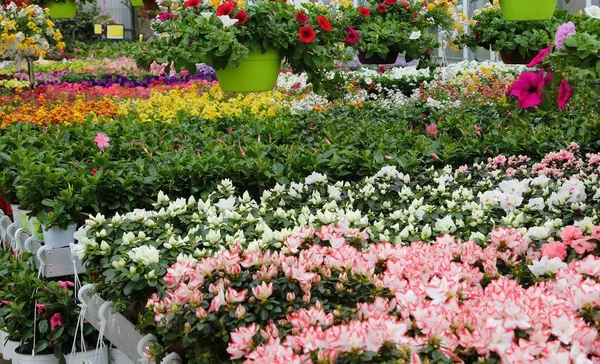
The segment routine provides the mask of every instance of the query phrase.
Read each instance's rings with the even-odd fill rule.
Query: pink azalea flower
[[[561,238],[564,244],[568,246],[570,246],[574,240],[575,240],[579,239],[583,237],[583,234],[580,229],[572,225],[565,227],[561,233]]]
[[[437,127],[435,123],[431,123],[433,124],[427,125],[426,130],[426,132],[435,137],[438,133],[438,131]]]
[[[567,249],[566,245],[561,242],[553,241],[541,246],[541,254],[548,257],[550,259],[557,257],[563,260],[567,257]]]
[[[54,329],[56,327],[62,326],[63,324],[62,315],[59,313],[55,313],[51,318],[50,322],[51,328],[52,329]]]
[[[568,83],[566,78],[565,78],[561,81],[560,85],[558,99],[558,105],[560,110],[565,109],[567,103],[570,99],[572,96],[572,90]]]
[[[548,47],[541,50],[540,51],[528,65],[528,67],[534,67],[542,62],[547,55],[551,52],[552,46],[548,46]]]
[[[521,108],[527,108],[540,105],[543,100],[542,93],[542,89],[544,85],[544,75],[543,69],[538,72],[526,72],[521,74],[517,80],[510,86],[509,91],[510,94],[517,97]]]
[[[96,137],[94,138],[94,142],[96,143],[98,148],[102,149],[108,147],[110,147],[110,142],[109,144],[110,138],[102,133],[97,133]]]
[[[587,252],[593,251],[596,247],[596,244],[594,243],[589,242],[590,237],[583,237],[572,242],[571,246],[577,253],[578,254],[584,254]]]
[[[273,284],[272,282],[267,285],[264,281],[261,284],[251,289],[255,297],[261,301],[266,301],[268,297],[270,297],[273,293]]]

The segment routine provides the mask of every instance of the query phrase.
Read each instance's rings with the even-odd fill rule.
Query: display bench
[[[100,334],[118,348],[128,358],[134,363],[150,363],[150,361],[144,354],[148,346],[157,341],[154,335],[143,335],[136,330],[135,325],[118,313],[112,312],[113,301],[106,301],[96,294],[94,285],[89,284],[80,288],[77,294],[82,313],[86,320],[98,330]],[[28,234],[26,230],[22,228],[18,222],[14,222],[0,209],[0,246],[9,247],[18,255],[27,252],[32,254],[32,261],[43,277],[54,278],[84,273],[85,268],[77,257],[72,255],[70,247],[56,248],[50,248],[44,245],[42,241]],[[161,364],[182,364],[183,360],[177,353],[170,353],[162,360]]]

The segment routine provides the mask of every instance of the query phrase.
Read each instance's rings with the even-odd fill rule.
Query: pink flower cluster
[[[239,246],[222,251],[213,257],[194,262],[179,262],[168,269],[166,277],[167,289],[165,298],[153,297],[147,304],[154,311],[157,327],[170,327],[177,317],[206,319],[207,313],[200,303],[208,304],[205,296],[213,296],[208,311],[226,318],[233,311],[239,320],[251,305],[284,297],[286,302],[305,306],[263,324],[255,323],[232,331],[227,351],[232,359],[246,359],[246,363],[297,363],[334,362],[341,358],[366,352],[379,353],[385,345],[410,363],[421,363],[424,347],[434,347],[449,358],[461,362],[497,356],[504,363],[599,363],[600,345],[596,325],[600,298],[600,258],[589,254],[583,260],[574,259],[556,272],[554,280],[527,283],[526,264],[539,258],[540,251],[529,245],[518,230],[507,228],[495,229],[485,249],[472,241],[460,241],[449,235],[438,237],[434,244],[416,242],[408,246],[395,246],[389,243],[382,243],[360,250],[350,244],[362,240],[366,232],[350,231],[339,225],[328,225],[317,231],[309,227],[286,239],[284,248],[278,252],[242,251]],[[370,302],[352,304],[347,307],[355,312],[353,317],[343,316],[339,308],[328,308],[311,298],[320,295],[316,288],[320,282],[331,281],[340,294],[347,290],[349,276],[373,284],[381,294],[372,297]],[[578,228],[568,226],[562,234],[562,244],[584,254],[593,248]],[[301,285],[302,297],[295,295],[285,283],[274,288],[273,281],[283,277],[289,282]],[[252,272],[250,284],[242,290],[232,288],[231,281],[245,275]],[[562,254],[561,249],[545,245],[540,253],[545,255]],[[591,237],[597,237],[600,231],[597,226]],[[190,317],[173,315],[184,311]]]
[[[504,171],[509,177],[514,175],[517,171],[529,169],[528,174],[532,176],[551,176],[559,178],[565,178],[576,175],[581,171],[589,173],[600,173],[600,153],[587,153],[584,158],[577,157],[580,147],[577,143],[571,143],[567,148],[556,152],[551,152],[545,155],[539,163],[530,164],[531,158],[522,155],[506,157],[502,155],[492,158],[488,158],[486,169],[489,171]]]

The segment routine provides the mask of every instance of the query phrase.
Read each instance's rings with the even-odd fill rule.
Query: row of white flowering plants
[[[600,154],[579,155],[577,144],[547,156],[537,164],[525,156],[497,157],[484,162],[458,168],[430,169],[427,174],[408,176],[389,166],[359,183],[329,182],[327,177],[314,172],[301,183],[282,184],[264,192],[259,202],[236,192],[230,182],[224,180],[207,199],[170,199],[161,192],[153,210],[139,210],[109,218],[92,216],[76,234],[76,250],[103,298],[110,299],[143,330],[156,334],[160,342],[150,347],[146,354],[156,361],[172,350],[186,356],[188,363],[244,362],[249,363],[478,363],[596,363],[600,362],[599,317],[600,298],[599,197]]]

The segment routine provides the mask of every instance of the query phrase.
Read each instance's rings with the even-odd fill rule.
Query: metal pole
[[[27,58],[28,71],[30,86],[30,87],[33,92],[35,85],[35,76],[33,59],[29,58]]]

